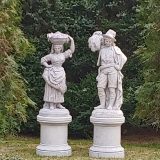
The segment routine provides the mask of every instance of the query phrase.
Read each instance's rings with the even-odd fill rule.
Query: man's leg
[[[116,96],[115,88],[109,88],[109,104],[107,109],[112,110],[115,102]]]
[[[97,85],[98,90],[98,94],[100,102],[100,105],[96,107],[93,108],[95,109],[104,109],[105,108],[106,100],[106,95],[105,90],[107,83],[107,75],[106,75],[102,73],[100,73],[97,77],[98,84]]]
[[[109,96],[109,103],[107,109],[108,109],[112,110],[116,99],[116,95],[117,81],[117,72],[113,73],[108,75],[108,82]]]
[[[102,88],[98,87],[98,94],[100,102],[100,105],[96,107],[93,108],[96,109],[104,109],[105,107],[105,103],[106,99],[105,92],[104,88]]]

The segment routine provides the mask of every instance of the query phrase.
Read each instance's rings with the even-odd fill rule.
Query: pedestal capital
[[[68,110],[66,109],[52,109],[54,110],[48,109],[43,109],[45,108],[41,109],[39,112],[39,115],[37,117],[37,121],[41,123],[70,123],[72,119],[72,118]]]
[[[94,109],[90,118],[90,121],[94,124],[112,125],[123,124],[125,121],[125,117],[123,116],[123,112],[120,110],[114,110],[100,109],[96,109],[95,111]]]

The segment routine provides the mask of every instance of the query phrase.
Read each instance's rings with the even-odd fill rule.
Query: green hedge
[[[25,58],[21,63],[25,67],[21,68],[21,72],[27,81],[28,83],[28,94],[33,101],[37,103],[37,110],[29,109],[28,111],[30,119],[22,128],[24,132],[38,133],[36,118],[39,109],[42,108],[43,100],[42,102],[44,87],[44,82],[41,75],[42,75],[43,69],[40,64],[40,58],[50,52],[51,45],[47,41],[46,33],[58,31],[70,34],[75,39],[76,49],[72,59],[66,61],[64,67],[66,71],[67,77],[68,90],[65,96],[65,102],[64,106],[69,109],[73,117],[73,121],[70,125],[70,131],[73,136],[87,137],[91,135],[92,131],[91,125],[89,121],[89,117],[93,109],[99,102],[97,93],[96,82],[97,69],[96,64],[98,54],[90,51],[87,43],[88,39],[94,31],[101,30],[104,34],[110,27],[117,32],[117,44],[128,57],[128,61],[123,70],[125,76],[124,81],[124,102],[123,109],[128,124],[137,125],[136,121],[132,119],[135,109],[136,102],[135,95],[135,91],[142,81],[139,77],[141,66],[138,59],[135,56],[134,52],[141,41],[140,33],[141,29],[137,23],[136,18],[136,9],[137,1],[113,0],[108,1],[104,0],[58,0],[53,1],[47,0],[48,1],[40,0],[27,0],[23,2],[23,12],[22,29],[35,46],[37,51],[36,53]]]

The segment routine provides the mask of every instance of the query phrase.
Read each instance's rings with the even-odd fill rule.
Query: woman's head
[[[63,45],[52,45],[52,51],[50,52],[54,53],[58,53],[56,54],[63,52]]]

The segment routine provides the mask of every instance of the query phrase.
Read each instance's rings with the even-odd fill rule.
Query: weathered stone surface
[[[100,105],[95,107],[90,118],[91,123],[93,123],[94,129],[93,146],[90,148],[89,153],[90,157],[103,158],[124,158],[124,150],[121,144],[121,125],[124,123],[125,119],[121,110],[120,111],[123,101],[123,94],[122,83],[123,75],[121,72],[122,69],[127,60],[127,58],[124,54],[119,47],[117,47],[115,43],[116,41],[116,32],[110,29],[104,34],[101,33],[103,32],[99,31],[94,32],[92,36],[88,39],[89,44],[89,48],[94,52],[99,50],[99,55],[98,59],[97,66],[99,66],[97,79],[98,97],[99,95]]]
[[[40,138],[40,144],[36,149],[36,153],[41,156],[70,156],[71,154],[71,148],[68,144],[67,142],[68,136],[68,123],[71,122],[72,118],[70,115],[68,110],[66,109],[53,109],[55,110],[46,109],[42,108],[44,109],[41,109],[38,116],[37,115],[37,120],[40,124],[41,125]]]
[[[101,109],[97,109],[92,112],[92,116],[90,117],[90,121],[93,123],[94,127],[93,146],[90,148],[89,153],[90,157],[103,158],[124,158],[124,150],[122,146],[121,145],[121,125],[124,123],[125,119],[121,110],[114,111],[112,110]]]

